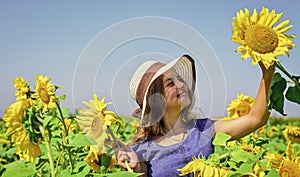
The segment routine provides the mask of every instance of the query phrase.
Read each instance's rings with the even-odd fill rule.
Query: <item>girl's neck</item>
[[[181,116],[179,111],[179,113],[173,112],[166,112],[163,118],[164,126],[164,130],[166,133],[170,133],[172,132],[176,134],[177,133],[184,131],[186,127],[185,123],[183,122]]]

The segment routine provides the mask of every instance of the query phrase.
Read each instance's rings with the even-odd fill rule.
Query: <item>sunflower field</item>
[[[66,95],[57,95],[57,91],[62,87],[54,85],[49,77],[37,74],[34,87],[22,77],[18,77],[13,80],[16,100],[6,108],[4,115],[0,120],[0,176],[7,177],[16,176],[20,177],[33,176],[45,177],[52,176],[66,177],[121,176],[140,176],[141,174],[133,172],[128,165],[126,169],[119,167],[112,146],[118,140],[127,144],[136,133],[139,125],[139,120],[129,116],[120,116],[106,108],[111,102],[105,102],[105,98],[99,99],[96,94],[89,102],[83,102],[83,107],[74,113],[70,113],[68,109],[62,108],[61,103],[66,99]],[[240,10],[233,19],[232,41],[240,45],[236,51],[242,54],[241,59],[251,59],[254,66],[260,62],[267,68],[274,66],[278,71],[273,76],[269,94],[269,109],[279,112],[283,117],[271,118],[267,124],[251,134],[237,140],[229,141],[231,137],[223,133],[217,133],[213,141],[214,151],[209,157],[195,156],[192,161],[178,171],[182,176],[191,173],[195,176],[204,177],[224,176],[233,177],[245,176],[262,177],[300,177],[300,118],[287,118],[284,109],[284,102],[289,101],[300,104],[300,77],[289,73],[276,57],[280,55],[289,56],[289,52],[295,45],[292,40],[296,36],[285,34],[293,26],[286,20],[276,25],[284,13],[277,14],[274,10],[270,11],[264,6],[259,14],[254,8],[252,16],[248,9]],[[236,99],[229,102],[227,110],[228,115],[221,119],[235,119],[248,113],[254,103],[254,97],[239,93]]]
[[[126,143],[134,135],[139,124],[138,120],[130,117],[120,117],[116,115],[111,111],[105,109],[109,103],[105,103],[104,98],[99,100],[96,94],[89,103],[83,102],[88,108],[81,109],[78,113],[70,114],[68,110],[60,107],[60,102],[66,98],[65,94],[57,97],[56,92],[60,87],[54,85],[50,82],[50,78],[40,75],[36,75],[36,85],[33,91],[30,85],[24,78],[20,77],[16,78],[14,82],[16,101],[7,108],[2,119],[0,121],[0,152],[0,173],[2,177],[19,176],[63,176],[107,176],[104,174],[109,174],[112,176],[139,176],[130,169],[123,169],[117,165],[112,146],[113,141],[117,138]]]

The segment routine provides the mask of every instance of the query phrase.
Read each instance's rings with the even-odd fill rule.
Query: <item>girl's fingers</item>
[[[130,159],[128,155],[123,154],[121,155],[120,156],[118,160],[122,162],[129,161]]]

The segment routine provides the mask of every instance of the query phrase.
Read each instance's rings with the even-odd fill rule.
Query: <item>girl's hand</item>
[[[265,67],[262,63],[263,62],[259,62],[259,65],[260,67],[264,78],[272,78],[273,75],[275,71],[275,65],[274,64],[267,69]]]
[[[127,163],[131,169],[135,169],[138,165],[138,162],[139,160],[135,152],[127,146],[121,142],[119,141],[117,141],[113,146],[113,148],[116,154],[118,162],[118,164],[124,168],[128,169],[128,166],[125,164]]]

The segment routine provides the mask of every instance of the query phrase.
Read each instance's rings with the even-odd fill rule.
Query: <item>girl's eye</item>
[[[182,78],[178,75],[177,78],[180,82],[184,82]]]
[[[174,86],[174,82],[173,81],[169,81],[167,85],[168,86]]]

